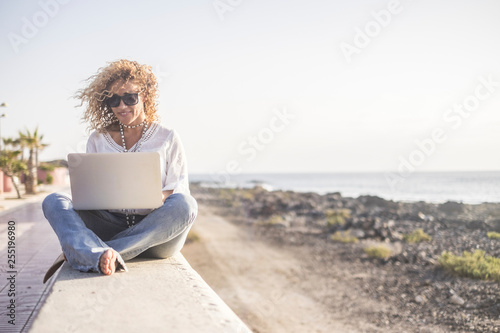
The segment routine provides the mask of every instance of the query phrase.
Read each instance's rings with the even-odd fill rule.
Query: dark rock
[[[333,192],[335,193],[330,193],[326,194],[326,197],[328,201],[340,201],[342,198],[342,196],[340,192]]]
[[[448,202],[441,204],[438,207],[439,211],[443,212],[443,213],[451,215],[456,214],[462,213],[463,211],[463,204],[457,202],[449,201]]]
[[[500,232],[500,219],[495,219],[487,222],[488,228],[488,230],[499,232]]]
[[[480,220],[475,220],[467,223],[466,226],[469,229],[475,230],[478,229],[487,230],[488,228],[488,226],[484,221]]]
[[[370,208],[377,207],[388,209],[390,208],[395,209],[398,207],[398,204],[392,201],[386,200],[377,196],[376,196],[364,195],[366,196],[362,196],[358,197],[358,200],[365,206]]]

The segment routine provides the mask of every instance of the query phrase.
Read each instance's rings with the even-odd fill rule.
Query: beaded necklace
[[[124,132],[124,128],[130,128],[128,129],[136,128],[143,125],[143,129],[141,137],[138,142],[137,145],[137,149],[136,147],[135,152],[139,152],[142,146],[144,136],[147,130],[148,126],[148,124],[146,120],[145,120],[139,124],[135,125],[127,125],[120,123],[122,122],[119,123],[120,129],[120,134],[122,142],[122,147],[124,148],[124,152],[128,152],[128,150],[126,146]],[[129,210],[122,210],[124,211],[126,215],[126,219],[127,227],[129,228],[135,225],[135,215],[131,215],[132,217],[130,222],[130,219]]]
[[[124,127],[130,129],[142,126],[144,127],[142,133],[141,138],[139,139],[137,148],[134,151],[139,152],[143,142],[143,137],[147,130],[148,124],[146,120],[145,120],[139,124],[135,125],[131,125],[131,126],[120,123],[122,122],[119,123],[120,129],[120,134],[122,142],[122,147],[124,148],[124,152],[128,152],[128,150],[126,146],[124,132]]]

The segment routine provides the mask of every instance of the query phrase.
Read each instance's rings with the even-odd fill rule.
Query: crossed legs
[[[54,193],[46,197],[42,205],[43,212],[57,235],[68,263],[75,269],[83,271],[96,271],[110,276],[121,266],[126,270],[124,260],[132,259],[142,253],[164,258],[172,255],[182,248],[188,231],[193,223],[197,213],[197,204],[194,198],[189,195],[178,193],[170,195],[165,201],[163,205],[146,216],[137,224],[128,229],[125,221],[119,217],[106,211],[75,211],[69,195],[58,193]]]

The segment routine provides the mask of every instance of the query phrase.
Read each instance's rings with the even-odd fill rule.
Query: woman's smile
[[[132,111],[117,111],[116,114],[120,116],[125,117],[130,114],[134,114],[133,113]]]

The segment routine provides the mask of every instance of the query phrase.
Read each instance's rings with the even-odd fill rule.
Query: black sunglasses
[[[117,107],[120,105],[120,101],[123,100],[124,104],[128,106],[132,106],[137,104],[139,100],[139,96],[138,98],[139,93],[126,93],[122,96],[121,96],[114,94],[110,97],[109,96],[106,100],[107,105],[111,107]]]

